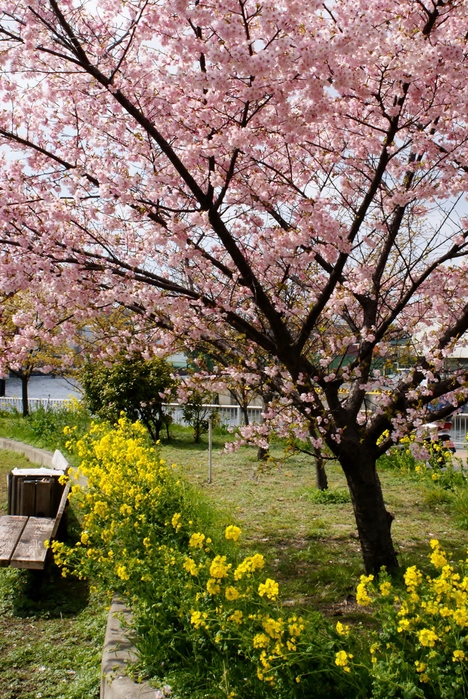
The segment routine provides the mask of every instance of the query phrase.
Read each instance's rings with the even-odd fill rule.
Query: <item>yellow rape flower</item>
[[[254,554],[253,556],[247,557],[240,563],[234,572],[234,576],[235,580],[240,580],[244,576],[261,569],[264,567],[265,561],[263,555],[259,554]]]
[[[350,627],[346,625],[343,625],[339,620],[336,625],[336,630],[339,635],[345,636],[349,635]]]
[[[444,552],[439,546],[437,540],[431,540],[431,546],[433,550],[432,554],[430,554],[430,560],[434,567],[441,569],[447,565],[447,560]],[[436,545],[432,546],[433,542],[436,542]]]
[[[192,534],[189,541],[189,547],[193,548],[197,548],[201,549],[203,546],[206,536],[202,533],[198,533],[198,532]]]
[[[125,565],[118,565],[116,568],[116,573],[119,578],[125,581],[130,579],[130,576]]]
[[[372,600],[368,593],[366,585],[374,580],[374,575],[364,576],[363,574],[360,578],[360,582],[357,587],[356,596],[356,600],[359,605],[364,606],[371,604]]]
[[[428,647],[434,647],[435,643],[438,639],[437,634],[432,630],[426,628],[418,631],[418,637],[419,641],[423,646]]]
[[[236,541],[238,540],[241,533],[241,529],[235,525],[231,525],[226,527],[225,532],[225,537],[227,540],[231,540]]]
[[[411,566],[405,571],[404,578],[406,586],[413,589],[420,585],[423,579],[422,573],[418,569],[416,566]]]
[[[234,601],[240,597],[240,594],[236,588],[232,586],[228,586],[225,590],[225,596],[228,601]]]
[[[181,513],[175,513],[171,519],[171,523],[176,532],[177,532],[181,529],[182,525],[181,521],[180,523],[181,517]]]
[[[202,612],[194,610],[191,610],[191,614],[190,621],[194,628],[207,628],[206,620],[208,616],[206,612]]]
[[[453,611],[453,618],[456,624],[461,627],[468,627],[468,612],[466,606],[463,608],[459,608]]]
[[[266,648],[270,643],[270,638],[264,633],[259,633],[254,636],[254,637],[252,642],[255,649],[256,648]]]
[[[382,596],[387,596],[390,594],[391,590],[391,583],[388,581],[386,581],[380,584],[380,592]]]
[[[198,569],[196,564],[194,560],[190,558],[186,558],[183,564],[183,568],[193,576],[197,576],[198,574]]]
[[[345,672],[350,672],[349,663],[349,659],[353,658],[353,654],[348,654],[346,651],[342,650],[336,653],[335,660],[335,664],[340,667],[342,667]]]
[[[227,576],[232,564],[226,564],[226,556],[217,555],[213,560],[210,566],[210,575],[214,578],[221,579]]]
[[[467,657],[464,651],[462,650],[456,650],[453,652],[453,656],[452,658],[453,662],[460,662],[463,660],[467,659]]]
[[[277,582],[272,579],[267,578],[265,582],[260,584],[258,588],[258,592],[260,596],[265,596],[269,599],[274,600],[276,599],[279,593],[279,586]]]
[[[207,583],[206,588],[209,593],[213,595],[218,594],[219,594],[220,590],[220,586],[215,578],[210,578]]]
[[[403,618],[399,621],[398,625],[397,630],[400,633],[406,630],[410,627],[410,622],[407,618]]]
[[[281,619],[276,620],[271,617],[267,616],[262,620],[262,625],[266,633],[272,638],[280,638],[283,630],[283,620]]]
[[[240,610],[236,610],[234,613],[229,616],[227,620],[235,623],[239,626],[242,622],[243,618],[243,612]]]

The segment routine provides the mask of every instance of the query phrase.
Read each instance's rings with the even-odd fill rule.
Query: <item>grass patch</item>
[[[41,407],[31,413],[28,417],[24,418],[16,411],[0,411],[0,436],[26,443],[36,447],[53,451],[58,448],[69,457],[66,447],[67,437],[63,431],[65,426],[76,426],[78,434],[83,434],[89,427],[91,421],[88,412],[76,402],[71,401],[68,407],[56,409],[48,409]]]
[[[35,590],[36,581],[30,571],[6,568],[0,570],[0,676],[2,699],[81,699],[95,699],[99,698],[100,667],[105,626],[107,613],[102,599],[90,596],[88,585],[81,581],[63,579],[56,568],[51,569],[42,584],[38,599]]]
[[[327,505],[343,504],[351,502],[349,491],[343,490],[331,490],[329,489],[325,490],[311,489],[308,495],[312,501],[318,504]]]
[[[0,567],[0,696],[6,699],[99,699],[100,668],[107,613],[106,601],[90,591],[87,582],[61,577],[59,570],[53,564],[46,572],[38,590],[38,576],[31,571]],[[0,514],[7,513],[7,474],[13,468],[34,467],[26,458],[15,452],[0,451]],[[70,522],[77,521],[70,512]]]
[[[271,574],[280,581],[285,598],[298,600],[305,605],[332,615],[350,614],[353,619],[357,611],[353,602],[356,585],[363,568],[355,521],[344,475],[338,463],[331,461],[326,465],[330,491],[318,491],[315,487],[315,466],[312,458],[303,454],[285,455],[279,443],[271,448],[271,460],[265,464],[257,461],[255,448],[244,447],[233,453],[224,451],[224,443],[234,437],[215,430],[213,436],[212,483],[208,483],[208,442],[205,434],[200,444],[193,444],[189,430],[174,425],[172,441],[163,443],[162,456],[170,463],[177,464],[177,469],[191,482],[197,485],[241,526],[248,546],[264,554]],[[460,527],[464,509],[461,500],[459,520],[452,516],[452,503],[446,503],[444,494],[428,495],[428,488],[417,478],[395,469],[384,468],[379,472],[387,508],[395,517],[392,529],[394,542],[402,567],[414,565],[427,569],[428,539],[435,538],[456,557],[465,558],[466,534]]]

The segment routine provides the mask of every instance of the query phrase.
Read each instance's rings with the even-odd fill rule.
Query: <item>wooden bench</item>
[[[50,550],[45,547],[44,542],[55,539],[66,510],[71,483],[67,483],[64,488],[55,518],[15,515],[0,516],[0,567],[9,566],[19,568],[26,568],[34,570],[44,570]]]

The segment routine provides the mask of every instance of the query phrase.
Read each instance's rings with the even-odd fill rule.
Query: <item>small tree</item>
[[[128,355],[122,354],[117,356],[111,365],[104,361],[88,360],[78,374],[84,391],[86,403],[91,412],[111,422],[116,422],[122,412],[131,420],[141,420],[155,442],[159,439],[162,428],[166,427],[168,439],[171,418],[164,408],[165,401],[171,401],[176,383],[172,375],[172,366],[165,360],[158,358],[147,360],[139,352]]]
[[[193,429],[193,434],[195,443],[199,443],[202,434],[206,433],[208,430],[210,418],[216,425],[219,419],[218,415],[210,406],[213,402],[215,395],[207,391],[194,389],[190,392],[183,409],[183,418]]]

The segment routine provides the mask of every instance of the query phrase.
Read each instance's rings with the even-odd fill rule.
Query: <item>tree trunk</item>
[[[316,466],[316,483],[317,489],[322,490],[328,490],[328,481],[325,469],[325,460],[320,449],[314,447],[315,460]]]
[[[23,417],[27,417],[29,414],[28,390],[29,375],[21,375],[22,399],[22,413]]]
[[[391,536],[391,524],[394,516],[386,510],[380,482],[376,468],[376,457],[373,448],[362,443],[352,443],[344,440],[340,445],[336,445],[334,449],[340,448],[337,456],[344,471],[347,481],[351,496],[366,574],[377,574],[384,565],[389,573],[395,572],[399,566]]]

